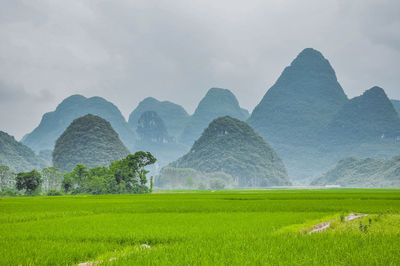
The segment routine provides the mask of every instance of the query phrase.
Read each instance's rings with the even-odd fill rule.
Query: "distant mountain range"
[[[139,150],[150,151],[158,157],[158,169],[184,155],[214,119],[225,116],[229,116],[246,122],[279,154],[295,184],[308,184],[316,177],[320,176],[344,157],[350,156],[380,158],[388,159],[400,154],[400,100],[389,100],[383,89],[379,87],[374,87],[357,97],[349,100],[338,81],[334,70],[328,60],[318,51],[308,47],[302,51],[282,73],[276,82],[267,92],[251,114],[240,106],[238,100],[230,90],[218,88],[211,88],[199,103],[193,115],[189,115],[182,106],[166,101],[160,101],[151,97],[144,99],[131,113],[127,123],[116,106],[100,97],[87,98],[80,95],[74,95],[65,99],[54,111],[45,114],[37,128],[23,138],[22,142],[44,158],[49,158],[56,140],[74,120],[87,114],[94,114],[110,122],[124,144],[132,152]]]
[[[38,156],[28,147],[17,141],[11,136],[4,132],[0,131],[0,165],[4,165],[9,166],[12,171],[20,172],[18,171],[29,171],[33,169],[37,169],[39,170],[50,165],[50,163],[44,160]]]
[[[162,167],[180,157],[190,149],[190,147],[212,120],[220,116],[230,115],[245,120],[249,115],[247,110],[240,108],[239,104],[233,93],[226,89],[215,88],[211,88],[200,102],[193,115],[189,116],[181,106],[167,101],[162,102],[150,97],[140,102],[138,106],[131,114],[129,119],[129,123],[139,136],[139,140],[136,143],[136,149],[144,150],[152,152],[159,159],[155,166]]]
[[[371,156],[388,158],[400,153],[400,143],[395,142],[399,134],[399,118],[382,88],[375,87],[365,92],[362,96],[349,100],[337,80],[335,72],[327,59],[319,52],[308,47],[302,51],[291,64],[283,72],[277,81],[267,92],[261,102],[257,105],[248,121],[251,126],[266,140],[270,143],[282,157],[292,179],[299,184],[306,184],[326,170],[336,162],[345,156]]]
[[[73,95],[63,100],[57,107],[55,111],[47,113],[43,116],[39,125],[30,133],[24,136],[21,142],[38,152],[42,150],[52,150],[57,139],[71,123],[73,120],[85,115],[90,114],[97,115],[109,121],[123,142],[129,149],[133,149],[136,138],[136,134],[131,129],[119,110],[114,104],[100,97],[95,97],[87,98],[81,95]]]
[[[346,158],[340,161],[336,166],[320,177],[314,180],[311,184],[314,185],[339,185],[345,187],[379,187],[383,188],[388,187],[400,187],[400,155],[391,159],[375,159],[369,158],[363,159],[351,157],[352,158]]]
[[[53,153],[53,165],[65,172],[71,171],[75,166],[77,164],[83,164],[90,168],[98,166],[107,166],[112,162],[126,157],[130,152],[123,144],[109,122],[98,116],[88,114],[73,121],[61,135],[57,140]]]

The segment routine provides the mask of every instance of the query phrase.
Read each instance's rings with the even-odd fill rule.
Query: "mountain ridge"
[[[242,120],[246,120],[249,115],[248,111],[240,107],[239,103],[235,95],[230,90],[221,88],[214,88],[209,89],[206,94],[199,103],[181,135],[180,140],[183,143],[190,146],[197,139],[212,120],[218,117],[225,116],[230,116]]]
[[[56,140],[74,119],[78,118],[87,114],[91,114],[100,116],[110,122],[118,133],[125,144],[131,149],[134,147],[134,143],[136,139],[136,135],[130,128],[119,109],[112,103],[99,96],[87,98],[81,95],[77,94],[66,98],[59,104],[55,110],[44,114],[40,123],[32,132],[24,136],[21,142],[30,147],[35,151],[38,152],[42,150],[53,149]]]

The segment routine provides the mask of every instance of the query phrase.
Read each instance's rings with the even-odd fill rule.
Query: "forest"
[[[16,173],[10,170],[8,166],[0,165],[0,195],[5,196],[14,196],[22,194],[31,196],[36,195],[47,195],[52,196],[66,194],[91,194],[95,195],[102,194],[140,194],[152,192],[153,182],[152,176],[149,181],[147,177],[148,171],[144,168],[155,163],[157,159],[149,152],[139,151],[124,158],[113,162],[108,166],[100,166],[89,168],[82,164],[77,164],[72,171],[65,173],[61,173],[59,168],[51,167],[44,168],[40,171],[34,170],[27,172],[20,172]]]

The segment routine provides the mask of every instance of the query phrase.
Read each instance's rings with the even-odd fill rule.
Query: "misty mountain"
[[[360,143],[367,143],[376,142],[385,139],[394,139],[400,136],[400,118],[383,89],[379,87],[374,87],[364,92],[361,96],[349,100],[335,116],[328,126],[327,133],[323,136],[334,145],[340,145],[347,144],[354,145]]]
[[[55,167],[59,168],[63,171],[70,171],[74,168],[76,164],[83,164],[90,168],[98,166],[108,166],[112,161],[119,160],[125,157],[129,154],[129,150],[124,145],[116,132],[108,121],[98,116],[89,114],[82,117],[75,119],[67,128],[57,140],[53,153],[53,163]]]
[[[215,88],[211,88],[206,94],[200,102],[197,107],[194,113],[190,118],[190,120],[187,124],[181,136],[180,141],[185,144],[192,145],[195,140],[200,137],[200,136],[203,131],[209,124],[212,120],[218,117],[225,116],[230,116],[238,119],[243,121],[247,119],[249,115],[248,111],[240,107],[238,101],[235,96],[231,91],[227,89]]]
[[[61,102],[57,107],[55,111],[44,114],[40,123],[33,131],[25,136],[22,140],[24,144],[30,147],[37,152],[44,150],[53,149],[57,138],[61,135],[74,119],[78,118],[87,114],[97,115],[109,121],[123,142],[129,149],[133,149],[136,138],[136,134],[132,131],[119,110],[114,104],[100,97],[95,97],[87,98],[81,95],[72,95]]]
[[[45,161],[34,153],[30,148],[15,140],[15,138],[0,130],[0,165],[5,165],[9,167],[13,171],[19,172],[22,171],[30,171],[34,169],[39,169],[49,166],[49,162]]]
[[[330,158],[326,158],[326,151],[321,151],[319,141],[327,126],[336,114],[348,101],[347,97],[337,80],[335,72],[329,62],[320,52],[310,48],[306,48],[294,59],[290,66],[286,67],[276,82],[266,93],[261,101],[256,107],[247,122],[265,139],[270,143],[283,159],[291,177],[296,183],[303,184],[309,182],[313,175],[322,171],[335,162]]]
[[[312,185],[340,185],[344,187],[400,187],[400,155],[391,159],[375,159],[369,158],[363,159],[351,157],[339,161],[337,165],[326,173],[312,182]]]
[[[257,105],[248,121],[251,126],[266,140],[272,143],[280,143],[300,145],[308,145],[313,143],[321,131],[341,108],[347,101],[347,97],[337,80],[335,72],[327,59],[318,51],[308,48],[303,50],[283,72],[276,82],[267,92],[259,104]]]
[[[316,177],[320,175],[342,158],[350,156],[365,157],[390,158],[400,153],[400,145],[395,140],[399,134],[399,119],[383,89],[375,87],[365,92],[362,96],[349,100],[337,80],[335,72],[327,59],[319,52],[308,47],[302,51],[268,91],[254,110],[248,122],[282,157],[288,170],[290,177],[298,184],[306,184]]]
[[[284,165],[279,157],[273,149],[248,125],[244,122],[237,119],[226,116],[213,120],[194,144],[189,152],[181,158],[169,165],[170,167],[179,168],[192,168],[198,171],[207,173],[214,172],[224,172],[234,178],[237,185],[241,187],[259,187],[283,185],[291,185]]]
[[[393,106],[399,115],[400,117],[400,100],[391,100]]]
[[[164,143],[171,142],[172,140],[168,133],[164,122],[161,118],[156,112],[152,111],[143,112],[138,121],[136,131],[138,135],[140,141],[151,142],[159,144]]]
[[[156,112],[152,111],[143,112],[138,121],[136,131],[138,136],[138,140],[136,144],[136,150],[142,150],[151,152],[157,159],[154,171],[155,169],[157,173],[158,168],[164,166],[180,157],[189,150],[190,147],[184,145],[177,142],[175,137],[170,136],[163,120]]]
[[[183,107],[174,103],[167,101],[158,101],[156,98],[148,97],[139,103],[136,109],[130,114],[128,122],[132,129],[136,131],[138,121],[142,114],[147,111],[153,111],[157,113],[161,117],[164,122],[169,134],[177,138],[179,137],[189,119],[189,116]]]

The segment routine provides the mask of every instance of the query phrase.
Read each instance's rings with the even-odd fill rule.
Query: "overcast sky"
[[[212,0],[191,1],[113,0],[104,1],[28,0],[0,0],[0,128],[19,139],[38,125],[43,113],[54,110],[63,98],[77,93],[87,96],[101,96],[117,105],[126,118],[143,98],[151,96],[183,105],[190,114],[210,87],[221,87],[230,89],[238,98],[241,105],[251,111],[277,79],[285,66],[289,64],[303,48],[312,47],[322,52],[334,67],[339,80],[349,98],[359,95],[365,90],[375,85],[382,86],[390,97],[400,99],[400,0],[316,0],[308,1],[262,0],[258,1]]]

